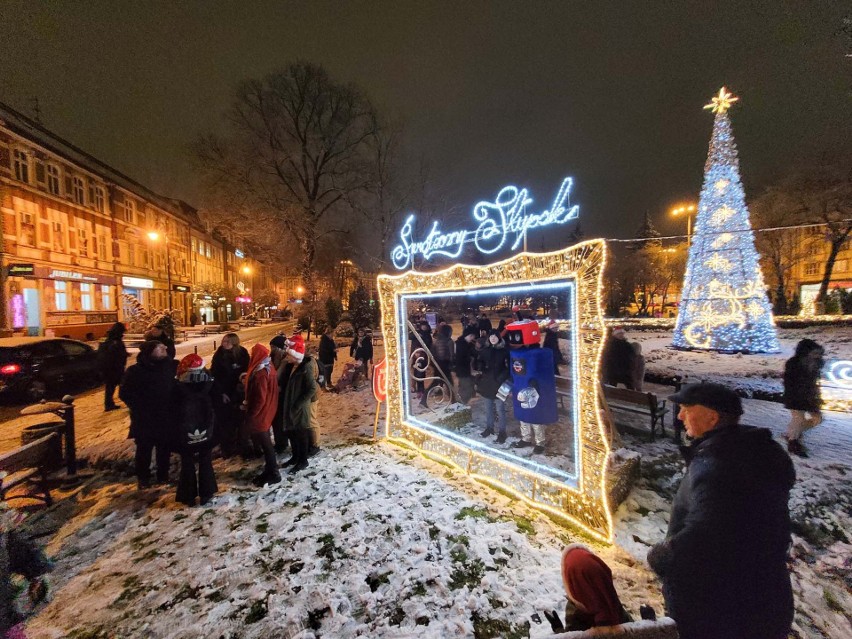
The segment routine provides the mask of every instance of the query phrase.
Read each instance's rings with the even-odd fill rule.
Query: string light
[[[682,297],[673,340],[674,347],[714,350],[726,352],[778,352],[780,348],[759,262],[739,174],[739,164],[728,109],[738,99],[723,88],[707,107],[716,114],[705,170],[705,174],[683,286]]]
[[[605,331],[601,310],[603,268],[606,260],[605,240],[590,240],[565,249],[543,254],[522,253],[487,266],[455,265],[434,273],[411,271],[396,276],[380,275],[377,280],[388,366],[388,395],[385,430],[388,440],[458,468],[473,478],[516,495],[534,507],[573,523],[598,540],[611,544],[613,528],[607,492],[607,464],[610,448],[600,417],[598,396],[599,364]],[[408,372],[405,358],[407,299],[432,295],[466,295],[516,289],[522,286],[527,290],[565,289],[570,282],[572,292],[574,369],[574,414],[576,470],[573,474],[519,458],[419,420],[409,412]]]

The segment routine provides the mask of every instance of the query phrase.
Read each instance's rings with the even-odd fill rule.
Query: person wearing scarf
[[[632,621],[621,603],[614,586],[611,570],[607,564],[581,544],[571,544],[564,549],[562,557],[562,574],[564,587],[569,603],[566,607],[565,631],[584,630],[601,626],[612,626]]]
[[[275,484],[282,480],[278,471],[276,455],[270,432],[272,422],[278,407],[278,397],[279,391],[276,371],[272,365],[269,349],[262,344],[258,343],[252,346],[245,385],[245,399],[242,406],[245,411],[245,426],[255,444],[262,449],[265,463],[263,471],[253,480],[253,484],[258,487],[268,484]]]

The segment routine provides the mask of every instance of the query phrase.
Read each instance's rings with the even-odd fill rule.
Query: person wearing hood
[[[284,393],[286,381],[285,374],[287,351],[287,339],[282,335],[276,335],[270,342],[272,364],[275,370],[278,387],[278,393],[276,413],[272,423],[272,431],[276,455],[280,455],[287,451],[289,440],[283,425],[283,409]]]
[[[194,507],[196,498],[200,498],[201,505],[206,505],[218,489],[212,463],[212,449],[215,443],[215,421],[211,395],[213,380],[205,368],[203,359],[198,354],[188,354],[179,362],[177,373],[177,383],[174,390],[172,410],[176,420],[176,448],[181,460],[180,473],[176,496],[176,501]]]
[[[793,618],[793,597],[787,562],[792,531],[788,505],[790,491],[796,479],[791,459],[767,429],[740,425],[739,421],[743,411],[740,398],[731,390],[716,383],[689,384],[667,399],[681,406],[678,417],[683,421],[688,435],[694,438],[692,446],[682,448],[687,466],[673,502],[666,540],[652,547],[646,560],[660,577],[668,613],[676,622],[681,639],[782,639],[789,633]]]
[[[803,457],[808,456],[802,442],[802,437],[804,433],[822,422],[820,389],[818,383],[821,370],[824,364],[824,349],[812,339],[803,339],[797,344],[794,356],[785,362],[784,378],[784,392],[783,396],[784,406],[792,412],[786,435],[789,453]]]
[[[220,441],[223,457],[228,458],[244,449],[250,448],[250,443],[242,433],[241,425],[242,417],[240,407],[244,398],[243,386],[240,381],[240,377],[247,372],[249,363],[249,353],[240,343],[237,333],[228,333],[223,338],[211,361],[211,373],[213,380],[212,396],[217,426],[217,435]]]
[[[260,487],[266,484],[274,484],[280,482],[281,478],[278,471],[276,455],[270,432],[272,423],[278,404],[278,382],[276,372],[272,365],[269,348],[257,342],[252,348],[245,385],[245,399],[242,406],[245,413],[245,426],[255,444],[262,450],[264,459],[264,469],[253,481],[254,485]]]
[[[100,370],[104,383],[104,412],[115,410],[119,408],[114,399],[115,388],[119,385],[124,374],[128,355],[123,339],[126,329],[123,323],[117,322],[106,332],[106,339],[99,347],[97,353]]]
[[[487,338],[487,343],[478,354],[479,366],[481,373],[477,387],[478,393],[482,396],[486,414],[486,427],[480,436],[487,437],[494,434],[494,423],[495,409],[498,417],[498,432],[497,443],[503,444],[507,438],[506,407],[505,400],[496,396],[502,384],[510,378],[509,355],[509,350],[498,333],[494,332]]]
[[[172,428],[171,400],[175,383],[174,370],[165,345],[159,340],[148,340],[141,345],[136,363],[127,369],[120,386],[119,397],[130,408],[130,427],[129,438],[134,439],[136,444],[135,467],[139,489],[150,487],[150,469],[152,453],[156,447],[156,478],[159,483],[168,482]]]
[[[301,336],[292,336],[288,342],[286,362],[283,378],[284,398],[282,407],[283,417],[283,426],[291,442],[293,454],[283,465],[292,467],[289,472],[294,474],[308,467],[308,457],[319,451],[316,445],[315,403],[318,398],[317,369],[315,360],[305,353],[305,344]]]

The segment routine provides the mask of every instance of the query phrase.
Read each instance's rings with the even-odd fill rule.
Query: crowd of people
[[[125,326],[116,322],[98,351],[105,380],[104,411],[119,409],[114,398],[115,388],[130,412],[130,437],[135,443],[135,471],[139,489],[168,481],[172,454],[180,455],[180,471],[175,500],[188,505],[208,503],[218,489],[212,462],[214,448],[219,447],[224,458],[240,455],[247,459],[262,457],[265,464],[252,483],[259,486],[281,482],[281,467],[295,474],[307,468],[311,457],[319,452],[316,413],[320,388],[329,388],[337,347],[321,343],[320,362],[307,353],[302,333],[275,336],[268,346],[259,343],[246,350],[236,333],[226,333],[207,367],[201,356],[192,353],[177,361],[174,342],[165,325],[155,326],[146,334],[134,364],[124,369],[128,354],[122,339]],[[152,457],[156,468],[153,480],[151,470]],[[278,461],[289,450],[289,460]]]

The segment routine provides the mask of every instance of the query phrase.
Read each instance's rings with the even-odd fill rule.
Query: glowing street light
[[[691,219],[693,214],[696,210],[695,204],[686,204],[671,210],[671,214],[676,217],[685,214],[687,217],[687,236],[688,244],[691,243]]]
[[[165,244],[166,254],[167,282],[167,295],[168,307],[171,312],[172,306],[172,294],[171,271],[170,253],[168,237],[163,233],[151,230],[146,235],[151,242],[158,242],[162,240]]]

